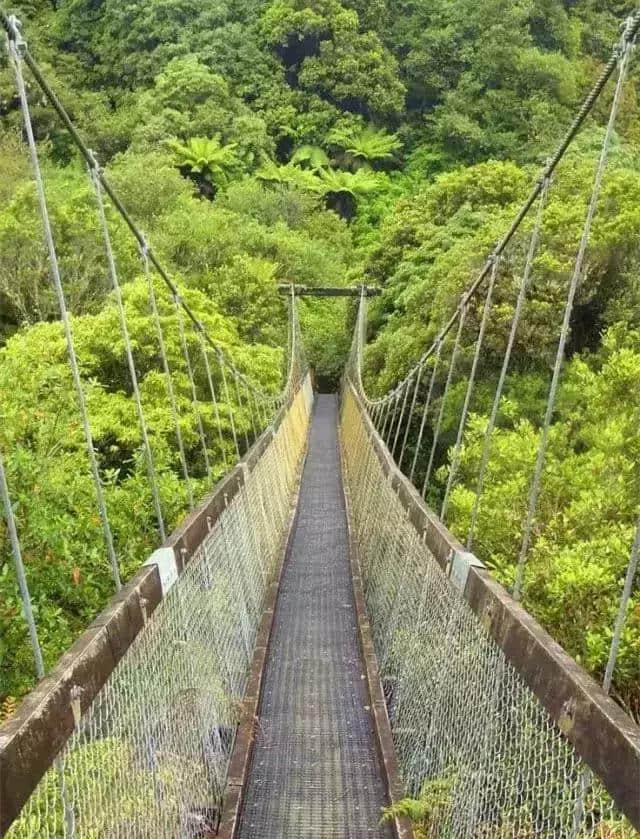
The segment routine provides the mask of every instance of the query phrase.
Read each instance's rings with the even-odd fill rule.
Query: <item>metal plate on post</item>
[[[484,568],[485,566],[474,554],[466,551],[454,551],[449,566],[449,577],[454,586],[459,592],[464,593],[470,569],[473,567],[478,568]]]
[[[178,579],[178,570],[175,555],[173,549],[169,548],[160,548],[154,552],[144,565],[156,565],[159,573],[163,596],[164,598]]]

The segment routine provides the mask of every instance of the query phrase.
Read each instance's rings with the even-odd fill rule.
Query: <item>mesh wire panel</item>
[[[195,839],[212,835],[224,787],[267,583],[273,579],[288,522],[298,463],[305,443],[313,395],[308,377],[267,449],[209,533],[176,584],[171,589],[82,718],[76,730],[7,833],[7,839],[67,839]]]
[[[295,524],[281,581],[266,669],[259,724],[249,778],[245,792],[239,839],[366,839],[385,839],[392,835],[379,821],[386,798],[361,660],[349,559],[349,543],[337,439],[337,397],[325,395],[317,398]]]
[[[463,599],[447,578],[412,524],[383,470],[367,434],[359,406],[348,389],[345,393],[341,421],[348,477],[365,592],[396,747],[407,795],[424,803],[418,823],[423,836],[482,839],[526,839],[530,837],[622,839],[638,839],[639,835],[616,809],[602,785],[593,776]]]

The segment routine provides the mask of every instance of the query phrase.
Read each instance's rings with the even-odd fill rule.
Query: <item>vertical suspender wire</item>
[[[428,414],[430,408],[442,351],[442,341],[438,340],[434,360],[433,370],[431,374],[428,392],[424,407],[411,469],[409,479],[413,483],[418,459],[421,447]]]
[[[578,253],[569,287],[564,315],[542,431],[530,492],[521,548],[517,564],[513,595],[516,600],[521,598],[525,565],[532,537],[534,519],[539,497],[542,473],[545,461],[551,424],[570,326],[570,322],[576,293],[582,274],[586,253],[603,181],[625,81],[627,76],[634,44],[633,39],[629,40],[626,29],[622,43],[622,56],[619,66],[617,82],[606,131],[594,179],[592,191]]]
[[[9,54],[14,73],[21,106],[44,233],[52,279],[63,326],[72,377],[82,421],[84,433],[108,557],[116,590],[121,589],[121,580],[105,498],[97,460],[89,417],[75,349],[71,320],[67,308],[51,226],[38,155],[32,124],[22,69],[22,57],[21,52],[24,42],[10,37],[8,41]]]
[[[44,662],[31,600],[14,514],[5,473],[3,460],[0,452],[0,497],[2,501],[16,575],[23,607],[23,611],[29,634],[37,678],[41,680],[45,674]]]
[[[635,537],[627,569],[625,580],[621,594],[610,646],[608,659],[602,686],[604,691],[609,694],[611,690],[615,668],[619,653],[624,626],[626,621],[628,608],[640,560],[640,514],[636,523]],[[592,772],[589,767],[585,767],[581,774],[574,812],[572,829],[569,839],[576,839],[582,832],[585,810],[585,801],[593,776]]]
[[[381,401],[376,405],[374,409],[375,413],[374,425],[379,434],[382,427],[384,414],[387,406],[387,404],[385,401]]]
[[[29,590],[15,519],[1,453],[0,454],[0,498],[4,510],[6,523],[10,541],[13,561],[19,588],[25,620],[27,624],[37,679],[41,681],[45,675],[45,667]],[[53,765],[57,772],[66,830],[66,835],[73,836],[75,825],[75,818],[73,808],[67,793],[63,766],[60,757],[55,757]]]
[[[226,470],[228,466],[227,456],[225,448],[225,443],[222,428],[219,407],[216,392],[213,381],[207,348],[203,337],[202,332],[198,332],[199,343],[201,352],[204,362],[207,380],[213,405],[223,462]]]
[[[266,413],[264,409],[264,401],[259,400],[256,392],[252,390],[253,400],[258,422],[258,436],[260,436],[266,428],[268,424],[268,418],[265,418]]]
[[[301,359],[302,345],[302,337],[299,323],[298,314],[297,299],[294,294],[291,303],[292,309],[291,316],[295,339],[294,350],[293,354],[290,360],[290,365],[292,372],[291,384],[293,393],[296,389],[301,377],[302,365]]]
[[[89,168],[89,174],[94,188],[98,210],[99,219],[104,241],[108,269],[117,306],[127,362],[146,460],[148,475],[159,533],[163,544],[166,538],[166,533],[160,498],[154,461],[149,438],[147,425],[132,348],[116,265],[105,211],[101,185],[98,175],[98,165],[94,157],[94,166]]]
[[[282,363],[283,378],[285,379],[285,389],[286,397],[288,397],[291,382],[292,356],[294,345],[294,325],[293,321],[294,315],[295,287],[292,283],[289,290],[290,292],[287,298],[287,352]]]
[[[477,371],[492,304],[494,288],[500,264],[500,257],[495,255],[486,295],[484,308],[476,344],[475,351],[461,415],[458,430],[454,451],[452,456],[448,479],[440,514],[441,521],[445,522],[452,487],[459,467],[462,444],[475,383]]]
[[[251,425],[253,426],[254,442],[258,439],[260,432],[255,416],[254,405],[251,398],[252,394],[249,384],[244,376],[241,377],[247,399],[247,404],[249,407],[249,413],[251,417]]]
[[[227,381],[225,360],[221,350],[217,350],[218,363],[222,379],[224,395],[228,409],[230,423],[237,459],[240,460],[240,452],[236,427],[231,399]]]
[[[374,406],[372,413],[372,417],[373,423],[375,428],[378,429],[378,425],[381,415],[383,407],[381,402]]]
[[[191,389],[192,403],[196,418],[201,445],[204,457],[206,471],[209,481],[213,480],[207,446],[197,392],[190,355],[186,338],[182,314],[181,302],[179,296],[174,294],[173,301],[177,316],[178,326],[181,345]]]
[[[260,428],[260,434],[262,434],[269,424],[270,420],[270,415],[266,405],[266,400],[262,398],[254,391],[253,394],[256,411]]]
[[[264,418],[264,400],[260,399],[257,391],[253,388],[251,388],[250,393],[257,421],[258,432],[258,436],[260,436],[266,427],[267,423]]]
[[[156,296],[148,258],[148,248],[146,243],[140,248],[140,252],[149,293],[149,300],[161,357],[162,364],[173,422],[175,429],[180,462],[185,484],[188,503],[190,510],[194,509],[194,499],[192,485],[188,470],[184,445],[172,377],[167,355],[163,332],[158,309]]]
[[[400,455],[398,462],[398,466],[401,470],[407,445],[408,437],[413,419],[418,394],[424,368],[423,363],[420,363],[416,379],[413,396],[403,439]]]
[[[392,409],[390,422],[385,437],[385,442],[389,451],[391,450],[392,441],[394,437],[394,429],[396,425],[396,419],[399,414],[400,396],[403,384],[402,382],[399,387],[397,386],[392,399],[393,409]]]
[[[381,424],[380,435],[385,441],[389,422],[393,413],[393,409],[394,395],[392,394],[385,399],[383,410],[384,419]]]
[[[413,381],[413,377],[412,376],[405,381],[404,394],[402,406],[391,451],[392,456],[395,460],[395,455],[400,434],[402,428],[408,402],[408,398],[410,387]]]
[[[244,386],[246,399],[251,420],[251,425],[253,429],[254,435],[254,444],[257,439],[259,435],[255,419],[253,406],[252,405],[251,395],[251,390],[245,378],[241,376],[241,380]]]
[[[421,493],[423,498],[425,498],[429,484],[433,467],[448,395],[453,379],[453,375],[456,367],[464,325],[465,324],[469,301],[466,295],[463,298],[459,311],[459,322],[451,357],[444,391],[441,400],[438,416],[434,430],[434,434],[429,461]]]
[[[388,449],[390,446],[393,434],[393,430],[398,413],[398,409],[400,400],[400,391],[397,389],[392,398],[393,407],[390,413],[390,421],[388,427],[385,432],[384,437]]]
[[[631,553],[614,628],[606,670],[603,681],[603,687],[606,692],[610,692],[620,647],[622,634],[635,579],[637,574],[640,558],[640,515],[637,520],[635,538]]]
[[[484,437],[481,461],[476,484],[474,505],[466,545],[468,551],[472,550],[484,486],[484,482],[491,452],[493,434],[496,424],[499,410],[515,340],[526,301],[533,269],[533,264],[538,250],[543,220],[547,202],[550,183],[550,178],[546,175],[543,180],[537,212],[531,237],[524,270],[520,285],[507,345],[503,359],[502,366],[489,420]]]
[[[239,410],[243,411],[243,405],[240,394],[239,383],[239,375],[237,369],[233,366],[233,374],[235,386],[235,390],[237,402]],[[248,432],[248,426],[249,425],[245,424],[243,435],[245,439],[246,449],[248,451],[250,447]]]
[[[26,63],[42,92],[55,111],[86,163],[91,164],[92,160],[91,153],[82,139],[69,115],[55,93],[48,84],[41,71],[29,53],[19,31],[19,23],[14,16],[10,17],[0,9],[0,24],[5,30],[11,43],[19,44],[21,63]],[[179,290],[170,278],[155,254],[146,242],[144,236],[126,209],[119,197],[101,171],[99,176],[102,187],[106,192],[140,247],[145,249],[150,264],[152,264],[170,291],[171,295],[180,298]],[[181,299],[182,309],[194,326],[198,329],[198,321],[193,310]],[[205,333],[206,342],[218,351],[217,344]]]

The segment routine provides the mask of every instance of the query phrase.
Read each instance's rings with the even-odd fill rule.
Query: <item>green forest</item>
[[[120,0],[26,0],[12,3],[31,51],[125,203],[202,321],[243,371],[273,393],[279,389],[288,321],[277,284],[380,286],[382,295],[370,304],[366,380],[370,395],[383,394],[404,376],[428,346],[508,225],[607,59],[633,4],[612,0]],[[624,99],[574,318],[526,577],[524,603],[560,643],[593,674],[601,679],[634,532],[640,489],[640,82],[634,71]],[[12,70],[0,51],[0,435],[47,667],[51,666],[105,604],[112,587],[47,261]],[[69,302],[122,575],[130,576],[158,540],[140,441],[90,180],[72,144],[33,83],[29,94],[65,290]],[[608,89],[557,173],[544,221],[531,292],[500,411],[474,550],[505,585],[512,582],[563,306],[611,99]],[[108,212],[168,523],[174,526],[187,510],[163,383],[155,370],[155,342],[139,255],[120,218]],[[482,443],[531,230],[526,223],[502,264],[458,479],[450,504],[449,525],[461,536],[468,528]],[[33,665],[3,522],[0,533],[0,719],[34,683]],[[323,386],[336,388],[351,344],[356,307],[342,302],[301,302],[307,356]],[[617,668],[613,695],[640,720],[640,588],[636,583]],[[435,506],[444,489],[475,337],[472,323],[464,339],[460,377],[447,404],[431,501]],[[208,483],[176,337],[170,347],[190,471],[202,496]],[[232,438],[219,445],[209,433],[214,477],[224,474]],[[211,409],[203,416],[209,432],[215,422]],[[174,317],[167,303],[161,314],[168,325]]]

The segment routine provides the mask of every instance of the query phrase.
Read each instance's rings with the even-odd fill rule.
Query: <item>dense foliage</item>
[[[286,317],[276,284],[334,285],[380,283],[384,294],[372,308],[367,373],[371,391],[382,393],[402,376],[426,347],[525,196],[535,171],[569,122],[584,91],[597,75],[631,4],[617,0],[513,0],[408,2],[387,0],[24,0],[16,5],[32,49],[129,208],[188,295],[189,301],[239,366],[271,390],[279,386]],[[639,494],[640,266],[639,118],[635,79],[629,85],[572,327],[569,362],[554,422],[536,535],[527,571],[526,602],[554,635],[596,675],[602,675],[613,614],[630,547]],[[0,58],[0,442],[6,461],[48,666],[105,602],[110,582],[47,263],[10,67]],[[65,289],[72,310],[97,446],[124,573],[133,571],[156,539],[134,410],[90,185],[68,138],[32,84],[29,89]],[[530,302],[518,337],[490,465],[491,477],[479,520],[477,551],[503,581],[511,582],[568,271],[576,251],[608,96],[558,174],[545,220]],[[171,524],[185,511],[185,500],[138,255],[123,225],[110,213],[115,254],[122,279],[165,507]],[[454,529],[463,534],[469,520],[482,439],[527,246],[525,229],[502,266],[450,518]],[[21,695],[32,681],[32,668],[4,531],[0,532],[0,700]],[[349,347],[353,308],[331,301],[301,305],[309,356],[322,382],[335,385]],[[640,591],[635,588],[616,680],[616,694],[633,713],[640,713]],[[206,476],[169,302],[162,298],[190,468],[203,490]],[[462,378],[446,411],[433,503],[446,483],[446,463],[465,386]],[[225,468],[210,412],[204,414],[216,476]],[[461,372],[469,368],[479,308],[465,333]],[[128,527],[133,508],[139,527]]]

